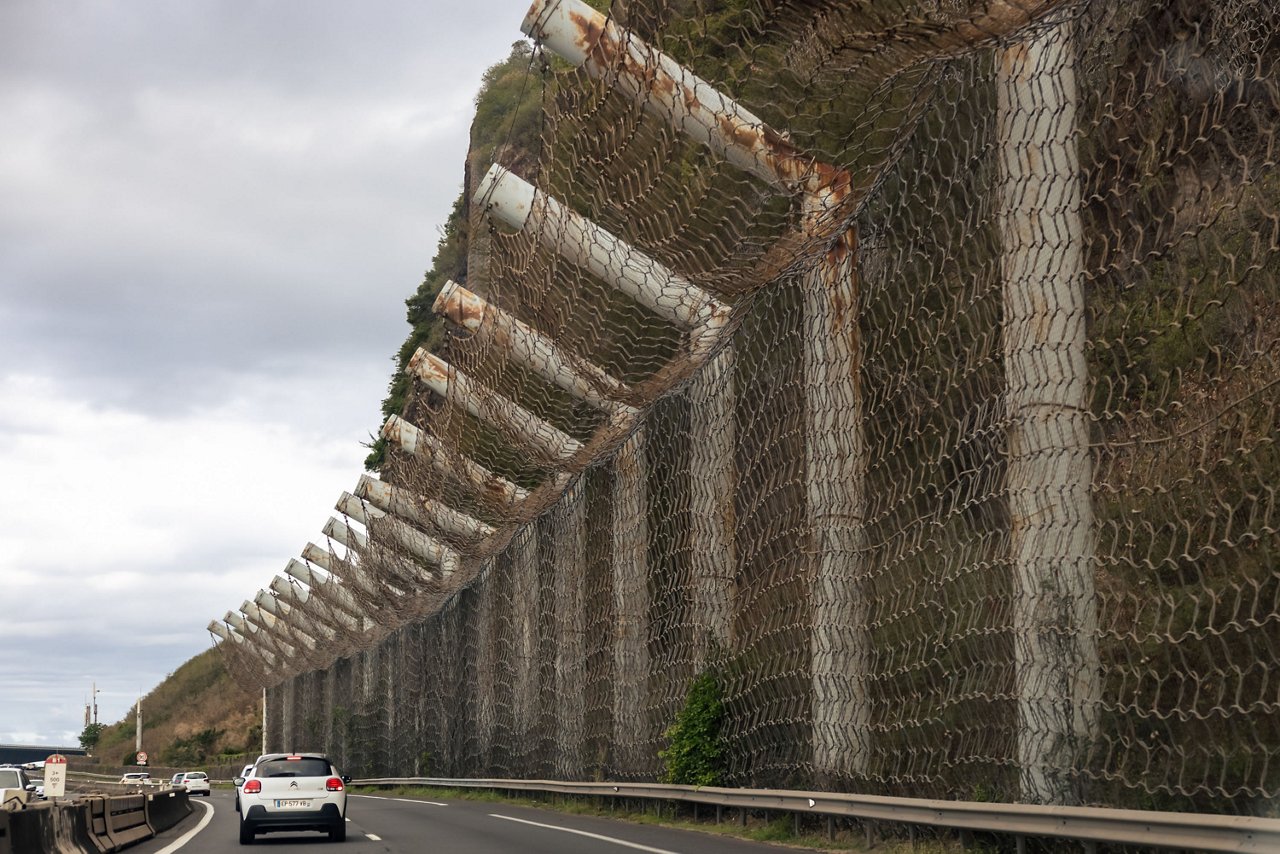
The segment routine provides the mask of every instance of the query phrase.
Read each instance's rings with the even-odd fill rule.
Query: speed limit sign
[[[144,751],[138,751],[136,755],[136,764],[140,766],[145,766],[148,762],[148,754]]]

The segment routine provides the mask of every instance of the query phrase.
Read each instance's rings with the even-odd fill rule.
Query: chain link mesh
[[[656,48],[778,132],[765,146],[794,159],[756,169],[692,124],[688,76],[682,107],[660,110],[661,66],[599,47],[577,68],[544,54],[541,152],[500,148],[497,160],[631,249],[670,277],[649,307],[582,262],[584,232],[546,216],[517,231],[498,220],[472,174],[470,291],[550,339],[608,407],[577,396],[513,357],[510,337],[458,325],[434,354],[492,394],[469,410],[463,396],[416,385],[402,418],[488,471],[485,489],[444,451],[393,452],[381,479],[493,526],[482,540],[424,523],[416,529],[462,556],[448,574],[389,518],[367,520],[368,545],[332,553],[332,573],[373,622],[265,672],[241,644],[222,643],[238,673],[271,685],[268,739],[275,747],[328,749],[352,773],[651,780],[661,773],[658,751],[694,677],[712,668],[725,694],[729,783],[935,797],[1274,814],[1280,787],[1280,547],[1276,487],[1280,479],[1280,173],[1276,169],[1280,12],[1273,2],[832,2],[628,0],[609,11],[621,44]],[[710,339],[671,320],[683,307],[727,306],[727,324]],[[312,595],[337,610],[336,587],[313,585]]]

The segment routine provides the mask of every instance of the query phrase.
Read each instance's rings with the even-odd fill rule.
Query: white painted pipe
[[[360,499],[349,493],[343,492],[335,508],[353,518],[360,518],[368,526],[368,519],[372,518],[376,524],[384,528],[395,542],[426,562],[439,566],[444,577],[450,575],[459,567],[460,557],[456,551],[422,532],[374,507],[365,505]]]
[[[511,227],[533,234],[564,257],[637,301],[660,317],[688,330],[698,330],[696,340],[705,346],[727,322],[732,309],[719,303],[708,293],[654,259],[559,202],[499,165],[493,164],[476,190],[479,197],[485,199],[489,210]]]
[[[540,332],[449,279],[441,290],[433,305],[433,311],[479,336],[484,336],[513,360],[523,365],[575,397],[606,411],[634,417],[637,410],[617,400],[628,393],[624,385],[597,366],[566,353],[554,339]]]
[[[508,506],[518,504],[528,497],[529,491],[495,474],[449,447],[435,437],[397,416],[391,416],[383,426],[382,436],[407,453],[424,460],[438,473],[468,487],[478,496],[495,506]]]
[[[296,648],[282,639],[276,634],[267,630],[261,623],[247,619],[247,615],[243,611],[243,607],[252,604],[246,601],[242,607],[242,613],[228,611],[224,617],[225,621],[238,631],[253,646],[260,644],[266,645],[268,649],[285,659],[293,659],[297,654]]]
[[[319,592],[326,600],[352,617],[358,619],[363,618],[364,612],[357,601],[336,580],[321,575],[299,560],[290,558],[285,570],[286,574],[304,584],[314,593]]]
[[[325,536],[349,549],[365,550],[368,546],[367,536],[363,533],[348,526],[344,523],[331,517],[326,523],[322,531]]]
[[[361,627],[357,620],[344,612],[333,608],[326,608],[319,599],[313,597],[308,589],[281,576],[275,576],[269,586],[271,592],[281,599],[305,614],[322,629],[337,629],[349,632],[358,632]]]
[[[361,475],[354,494],[386,513],[402,518],[421,527],[434,528],[444,533],[468,539],[479,539],[491,535],[495,530],[492,526],[431,499],[425,498],[367,475]]]
[[[580,442],[516,403],[478,383],[437,356],[420,348],[409,362],[408,370],[439,396],[461,407],[473,416],[509,433],[530,452],[549,461],[563,463],[573,458],[583,447]]]

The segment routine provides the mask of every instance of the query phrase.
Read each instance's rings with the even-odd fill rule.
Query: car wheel
[[[244,822],[241,821],[239,833],[239,843],[242,845],[248,845],[253,843],[255,835],[251,827]]]
[[[345,841],[346,837],[346,831],[345,820],[344,822],[332,827],[329,832],[329,838],[331,842],[339,843]]]

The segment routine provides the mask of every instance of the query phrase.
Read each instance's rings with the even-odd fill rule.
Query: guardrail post
[[[650,736],[646,703],[649,666],[647,617],[649,609],[647,546],[648,540],[645,446],[645,432],[642,424],[617,451],[614,461],[613,524],[613,561],[615,618],[617,623],[614,652],[614,742],[619,770],[623,775],[635,775],[647,770],[650,760]]]
[[[1093,575],[1095,542],[1093,516],[1081,211],[1081,178],[1077,148],[1075,59],[1072,23],[1064,20],[1019,44],[996,51],[997,131],[1002,182],[999,220],[1003,246],[1004,312],[1003,342],[1009,436],[1006,480],[1015,578],[1013,629],[1018,726],[1016,754],[1023,802],[1070,805],[1081,800],[1071,776],[1077,757],[1096,735],[1101,667],[1097,645],[1098,617]]]

